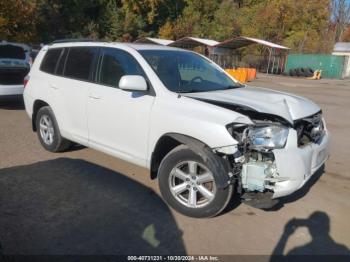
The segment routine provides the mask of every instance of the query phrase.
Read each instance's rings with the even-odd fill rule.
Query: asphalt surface
[[[77,146],[68,152],[56,154],[47,152],[40,146],[36,134],[31,131],[31,124],[24,110],[22,102],[0,102],[0,254],[170,254],[253,254],[259,255],[284,254],[349,254],[350,242],[350,204],[349,200],[350,164],[350,80],[323,80],[317,81],[260,75],[251,85],[267,87],[294,93],[310,98],[321,105],[332,137],[332,155],[325,167],[325,172],[319,171],[308,184],[297,193],[282,200],[280,204],[271,210],[261,210],[233,201],[228,209],[220,216],[209,219],[193,219],[177,213],[166,206],[160,198],[157,181],[151,181],[147,170],[88,148]]]

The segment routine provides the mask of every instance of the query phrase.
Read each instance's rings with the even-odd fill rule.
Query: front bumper
[[[24,88],[23,84],[19,85],[0,85],[0,96],[7,96],[18,95],[22,95],[24,90]]]
[[[273,150],[278,175],[280,178],[281,182],[276,182],[274,188],[272,198],[277,198],[291,194],[301,188],[310,178],[325,162],[329,156],[329,147],[330,137],[328,132],[326,129],[324,136],[319,144],[312,143],[302,147],[298,147],[296,142],[297,140],[297,135],[295,130],[290,130],[287,144],[285,148]]]

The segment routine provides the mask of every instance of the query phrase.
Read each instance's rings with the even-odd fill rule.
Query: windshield
[[[192,52],[185,51],[159,50],[140,50],[141,55],[146,59],[165,86],[171,91],[180,93],[197,92],[201,92],[230,89],[242,87],[242,85],[235,82],[223,72],[218,69],[214,64],[201,56]]]

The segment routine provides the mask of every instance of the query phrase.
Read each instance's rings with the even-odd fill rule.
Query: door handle
[[[57,90],[59,88],[54,84],[50,84],[50,87],[53,89]]]
[[[101,97],[99,95],[95,94],[89,94],[89,98],[96,99],[100,99]]]

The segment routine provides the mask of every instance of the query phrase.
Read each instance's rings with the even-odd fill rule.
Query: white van
[[[249,87],[239,83],[213,62],[194,52],[164,46],[120,43],[86,42],[63,42],[45,46],[39,53],[29,74],[24,93],[25,106],[42,146],[52,152],[67,150],[73,141],[150,169],[150,178],[158,178],[161,193],[166,202],[179,212],[192,217],[209,217],[217,215],[225,208],[235,190],[244,198],[262,198],[272,200],[296,192],[323,165],[328,157],[329,135],[319,106],[304,98],[267,89]]]

